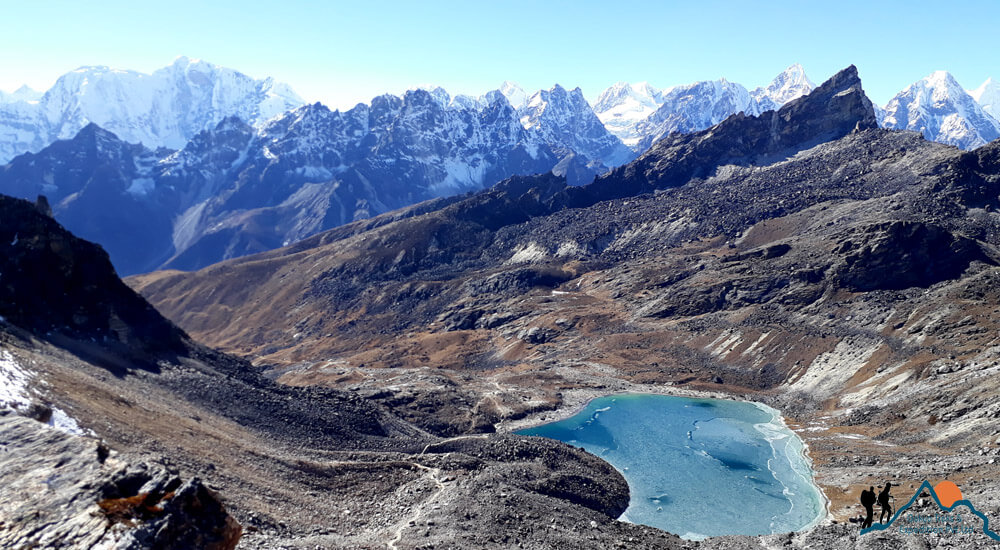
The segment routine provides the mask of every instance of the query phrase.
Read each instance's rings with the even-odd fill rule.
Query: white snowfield
[[[30,378],[29,374],[16,362],[12,354],[5,350],[0,350],[0,408],[21,408],[31,405],[31,400],[28,394],[28,385]]]
[[[53,87],[43,94],[24,88],[13,93],[0,95],[0,162],[6,163],[16,155],[26,152],[36,152],[58,139],[70,138],[92,121],[130,143],[142,143],[150,148],[163,147],[178,149],[200,131],[214,126],[226,117],[235,115],[253,125],[259,126],[274,117],[304,104],[303,100],[288,86],[269,78],[257,80],[239,72],[202,61],[179,57],[169,66],[149,74],[100,66],[82,67],[60,77]]]
[[[595,113],[609,131],[620,138],[626,146],[635,147],[642,137],[637,128],[637,124],[647,118],[663,104],[663,91],[653,88],[646,82],[633,83],[619,82],[602,92],[594,105]]]

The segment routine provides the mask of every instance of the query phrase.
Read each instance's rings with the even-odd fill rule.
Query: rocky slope
[[[758,545],[837,548],[869,545],[845,520],[857,514],[857,488],[890,479],[915,487],[923,479],[955,479],[978,506],[998,507],[995,459],[1000,422],[994,402],[998,317],[993,289],[1000,259],[1000,144],[968,152],[926,141],[916,133],[880,129],[853,66],[775,112],[732,117],[708,130],[666,138],[638,159],[583,187],[569,187],[556,175],[512,178],[483,193],[445,204],[425,205],[324,232],[287,248],[186,273],[155,273],[129,281],[163,311],[197,338],[271,366],[279,381],[296,386],[350,389],[387,406],[428,431],[451,438],[553,417],[595,395],[619,391],[695,392],[751,398],[777,406],[810,446],[819,483],[832,503],[827,523],[797,537],[707,540],[707,547],[742,548]],[[891,535],[881,540],[888,546],[920,542]]]
[[[52,548],[56,547],[134,549],[162,548],[169,549],[203,548],[207,550],[228,550],[235,547],[243,531],[238,523],[226,513],[217,496],[196,479],[184,482],[159,465],[142,463],[132,467],[111,455],[109,449],[93,438],[83,438],[59,432],[34,420],[0,409],[0,428],[4,435],[4,452],[0,459],[5,483],[0,490],[0,544],[7,548]]]
[[[581,545],[596,549],[631,540],[653,548],[679,548],[679,539],[654,530],[613,521],[628,503],[628,485],[608,464],[569,446],[546,440],[494,434],[442,439],[399,418],[390,409],[350,392],[278,385],[249,364],[197,345],[120,282],[99,247],[73,237],[50,218],[44,205],[0,196],[0,235],[7,251],[0,269],[0,284],[7,296],[0,304],[0,429],[5,434],[0,469],[0,540],[4,545],[41,547],[106,545],[115,548],[232,548],[238,538],[240,548],[388,547],[403,548],[445,544],[471,548],[508,548],[514,540],[542,549]],[[57,412],[73,420],[58,429],[44,424]]]
[[[3,196],[0,202],[0,246],[4,251],[0,264],[0,316],[7,323],[29,331],[38,337],[72,346],[82,342],[98,342],[121,360],[120,368],[124,370],[137,366],[154,367],[159,358],[179,353],[184,349],[184,334],[120,281],[115,274],[106,254],[100,247],[72,236],[52,219],[46,202],[33,204]]]

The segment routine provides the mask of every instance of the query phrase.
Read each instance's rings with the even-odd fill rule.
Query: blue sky
[[[848,64],[857,64],[866,90],[879,105],[910,83],[938,69],[949,70],[966,88],[975,88],[989,76],[1000,78],[996,39],[1000,25],[1000,1],[884,2],[841,0],[837,2],[692,0],[686,1],[435,1],[431,0],[346,2],[326,1],[110,1],[72,1],[4,1],[0,29],[0,89],[11,91],[23,83],[45,90],[60,75],[82,65],[103,65],[150,72],[183,55],[234,68],[255,77],[271,76],[288,83],[306,99],[345,108],[384,92],[397,93],[416,84],[438,83],[452,93],[478,94],[497,87],[504,79],[519,82],[528,92],[556,84],[582,88],[589,99],[616,81],[647,81],[658,87],[723,77],[751,88],[765,84],[787,66],[798,61],[817,84]]]

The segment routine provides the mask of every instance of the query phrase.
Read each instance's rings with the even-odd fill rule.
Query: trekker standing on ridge
[[[893,511],[890,504],[891,494],[890,496],[891,483],[887,481],[883,490],[878,495],[878,502],[881,507],[880,518],[880,523],[883,523],[883,517],[892,518]]]
[[[876,496],[873,485],[867,490],[863,490],[860,497],[860,500],[866,511],[866,518],[862,523],[861,528],[864,529],[872,525],[874,512],[873,507],[876,501]]]

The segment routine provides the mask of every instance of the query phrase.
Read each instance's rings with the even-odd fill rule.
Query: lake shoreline
[[[771,417],[767,423],[797,438],[799,448],[792,450],[809,472],[808,481],[818,495],[822,510],[809,522],[794,532],[804,532],[814,528],[830,520],[832,502],[817,481],[817,470],[806,439],[791,427],[779,410],[767,404],[752,400],[746,395],[736,395],[719,391],[704,391],[681,388],[623,383],[618,388],[586,389],[569,390],[563,397],[564,405],[554,410],[536,413],[514,421],[506,421],[497,425],[497,432],[514,432],[539,427],[568,419],[584,411],[594,400],[603,398],[639,394],[698,399],[712,399],[749,404]]]
[[[621,383],[621,387],[613,388],[593,389],[589,388],[564,390],[563,398],[564,404],[553,410],[534,413],[517,420],[505,420],[494,425],[498,433],[509,433],[567,419],[577,414],[587,407],[593,400],[605,397],[628,394],[648,394],[678,397],[719,399],[735,401],[745,401],[725,392],[710,392],[669,386]]]

